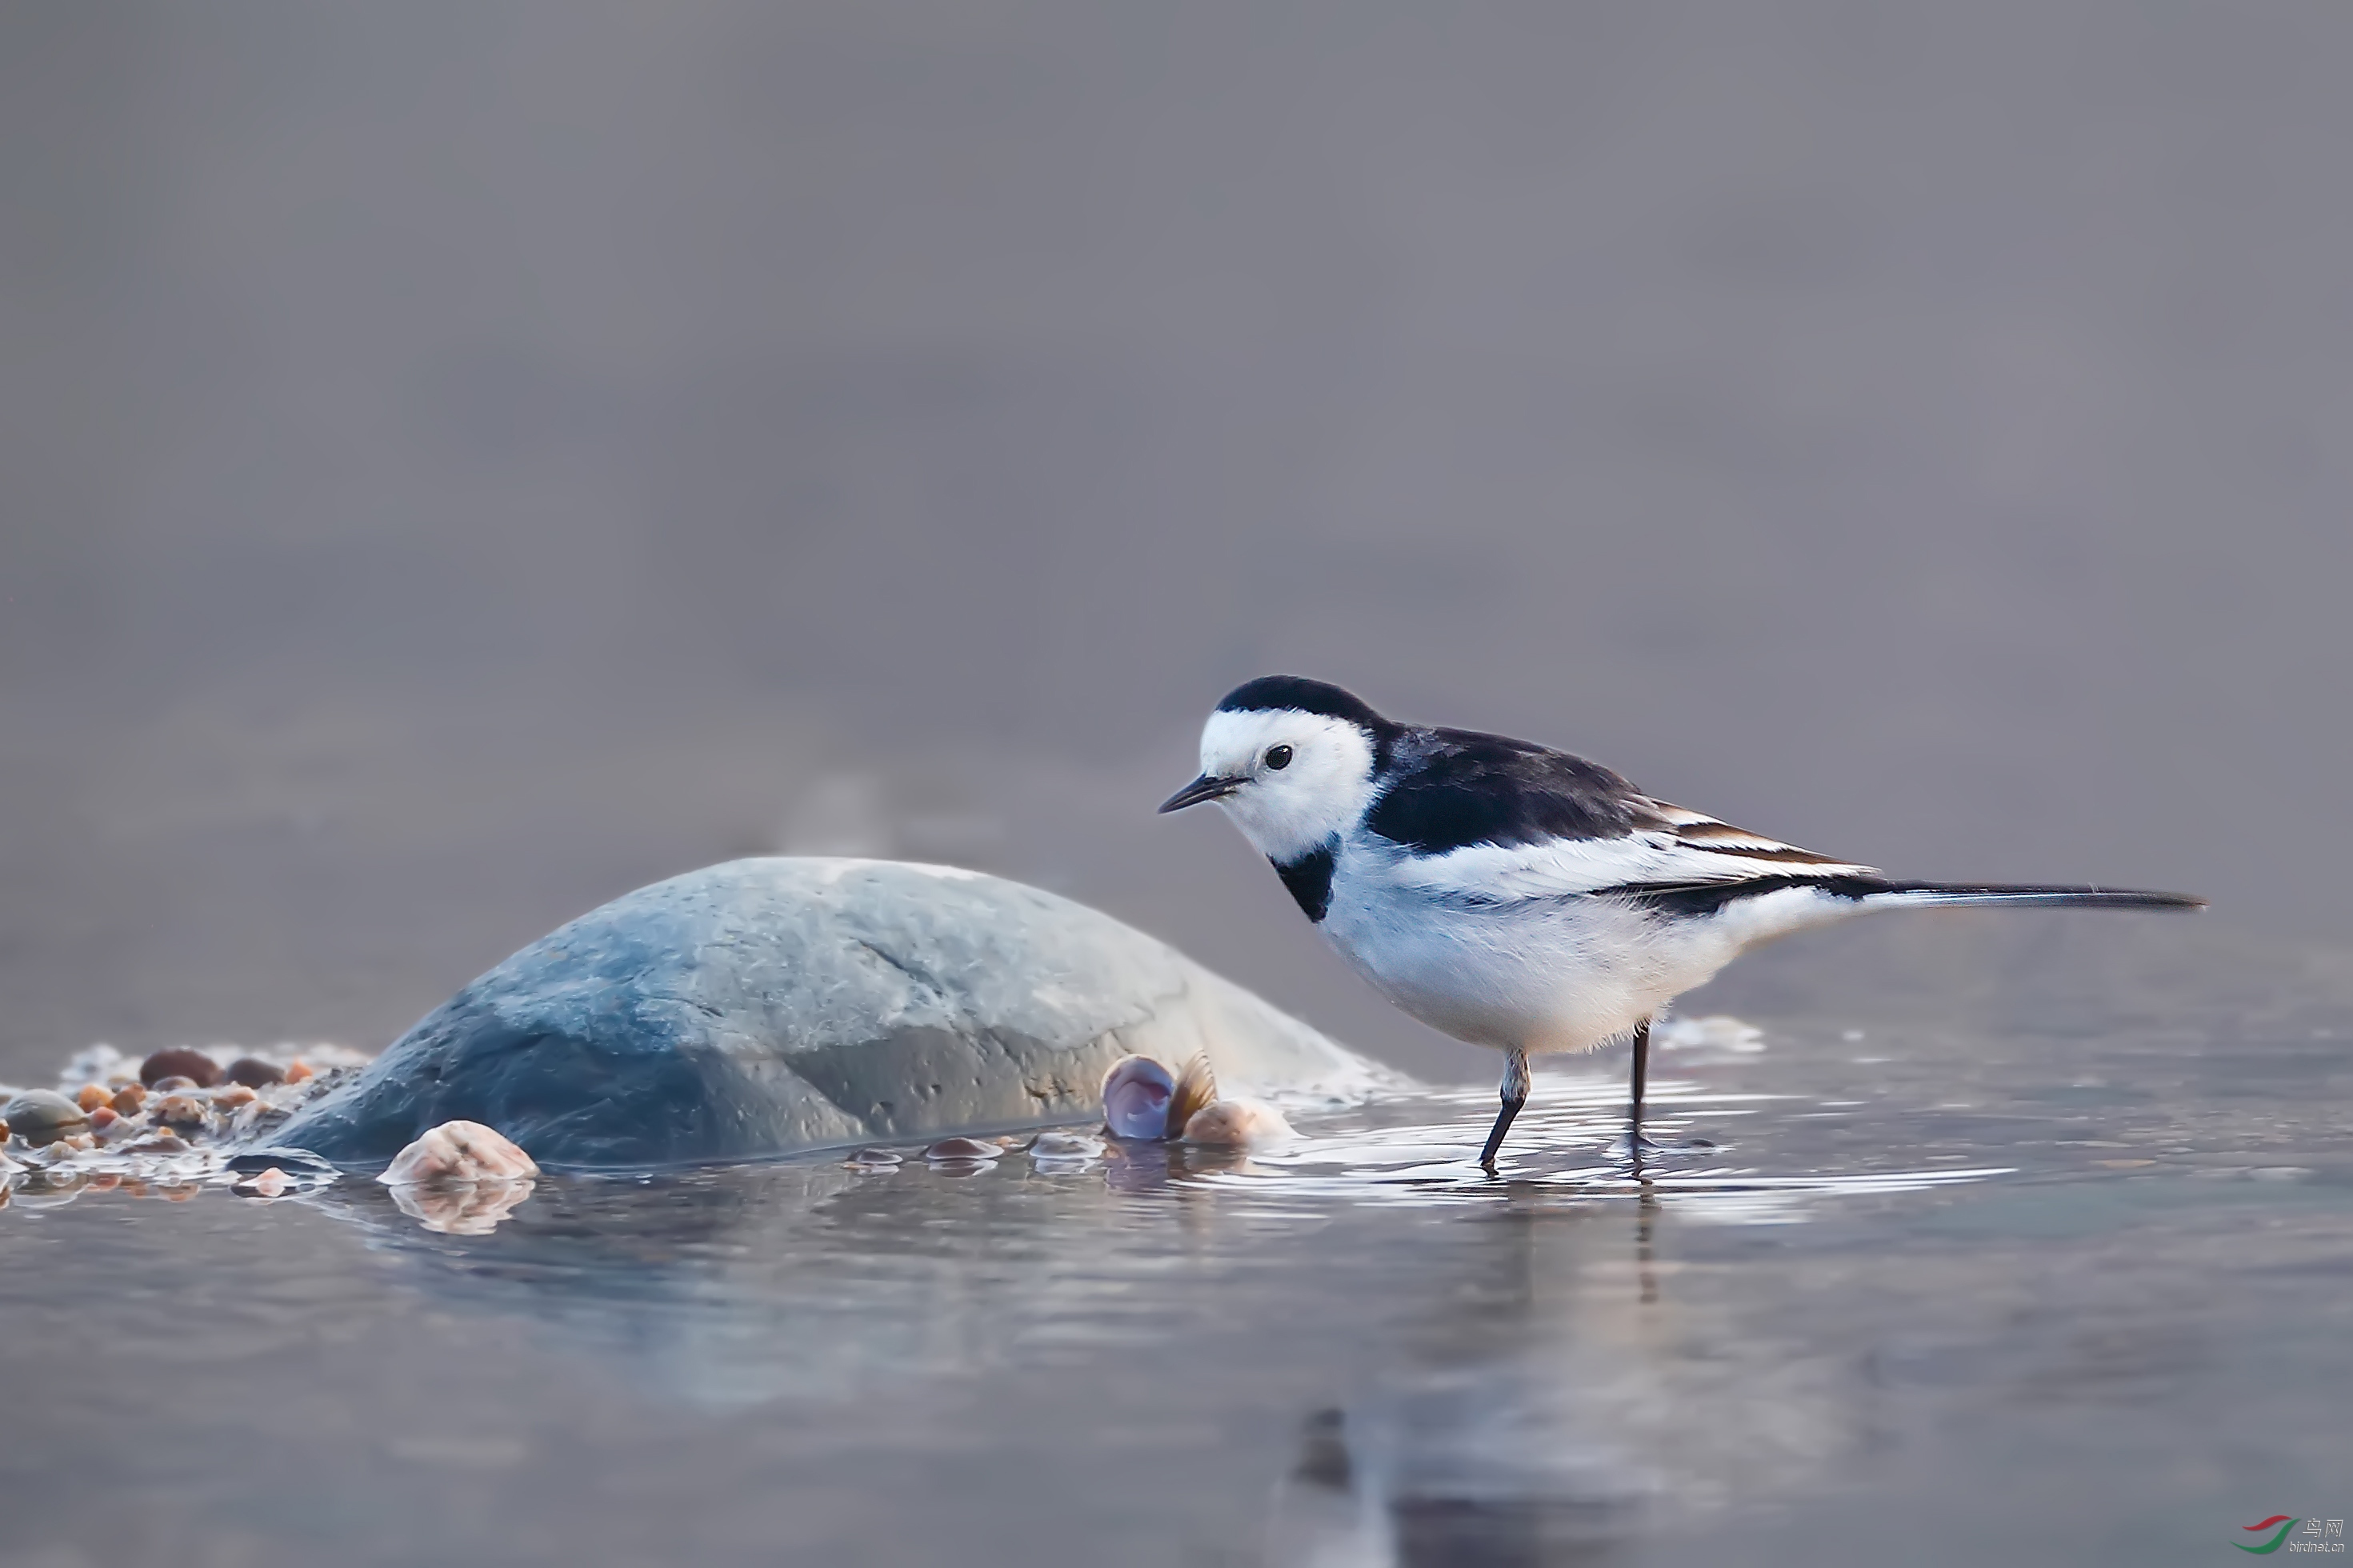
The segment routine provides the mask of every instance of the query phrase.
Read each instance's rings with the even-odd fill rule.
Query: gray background
[[[1227,686],[1275,668],[1337,679],[1401,717],[1504,729],[1597,755],[1660,795],[1905,874],[2097,879],[2201,890],[2247,932],[2343,943],[2353,846],[2343,823],[2353,416],[2353,12],[2338,3],[1097,7],[981,4],[613,6],[0,4],[0,1070],[36,1075],[77,1044],[324,1037],[375,1046],[516,944],[637,882],[757,848],[860,849],[977,863],[1103,903],[1346,1037],[1428,1072],[1490,1068],[1389,1014],[1343,973],[1229,828],[1151,816]],[[1834,982],[1839,935],[1806,946]]]

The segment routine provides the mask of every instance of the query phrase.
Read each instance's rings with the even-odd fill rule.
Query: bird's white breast
[[[1351,834],[1336,854],[1329,909],[1321,928],[1341,954],[1394,1005],[1433,1027],[1466,1041],[1533,1052],[1584,1051],[1627,1033],[1681,993],[1704,982],[1753,942],[1843,917],[1846,902],[1805,889],[1788,889],[1737,901],[1715,915],[1662,917],[1630,900],[1579,895],[1480,901],[1432,893],[1409,856],[1376,837]]]

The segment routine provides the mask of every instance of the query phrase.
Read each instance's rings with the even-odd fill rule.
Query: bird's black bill
[[[1244,781],[1238,779],[1218,777],[1203,774],[1185,786],[1157,807],[1157,813],[1165,814],[1219,798],[1233,792]]]

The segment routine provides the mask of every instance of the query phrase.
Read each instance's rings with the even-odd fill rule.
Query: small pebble
[[[258,1173],[241,1179],[232,1184],[232,1190],[239,1194],[267,1198],[276,1198],[292,1188],[296,1184],[283,1171],[273,1165],[266,1168]]]
[[[903,1163],[902,1156],[890,1151],[875,1148],[859,1149],[849,1155],[845,1163],[853,1167],[879,1168],[884,1169],[896,1167]]]
[[[111,1109],[114,1100],[111,1093],[103,1086],[93,1084],[83,1087],[76,1098],[76,1102],[86,1113],[102,1109]]]
[[[154,1112],[154,1119],[160,1123],[174,1127],[203,1127],[207,1121],[208,1109],[205,1103],[191,1095],[173,1094],[163,1097]]]
[[[188,1152],[193,1146],[172,1131],[159,1131],[125,1145],[124,1152],[130,1153],[181,1153]]]
[[[21,1093],[0,1109],[0,1121],[14,1135],[37,1147],[48,1144],[69,1134],[88,1130],[89,1119],[82,1108],[54,1090],[32,1089]]]
[[[211,1096],[212,1103],[216,1108],[232,1110],[254,1102],[258,1098],[252,1088],[239,1083],[232,1083],[215,1090]]]
[[[112,1100],[114,1109],[124,1116],[136,1116],[144,1105],[148,1091],[143,1086],[134,1084],[115,1090]]]
[[[1101,1157],[1105,1152],[1105,1145],[1102,1141],[1081,1134],[1053,1131],[1039,1134],[1028,1151],[1035,1159],[1064,1159],[1082,1160]]]
[[[142,1083],[153,1088],[164,1079],[177,1077],[190,1079],[194,1087],[210,1088],[222,1081],[223,1074],[219,1066],[207,1054],[187,1047],[173,1047],[153,1053],[142,1061],[139,1073]]]
[[[174,1094],[193,1091],[199,1087],[195,1079],[183,1076],[174,1075],[159,1079],[148,1088],[157,1094]]]
[[[250,1056],[238,1058],[228,1066],[226,1076],[230,1082],[250,1089],[258,1089],[287,1081],[288,1073],[272,1063]]]
[[[995,1160],[1005,1152],[1000,1145],[958,1135],[937,1142],[924,1151],[925,1159],[936,1162],[967,1162]]]
[[[314,1070],[306,1061],[297,1058],[286,1068],[282,1080],[292,1085],[309,1081],[314,1075]]]
[[[92,1128],[102,1134],[109,1129],[125,1119],[110,1106],[100,1106],[90,1111],[90,1119]]]

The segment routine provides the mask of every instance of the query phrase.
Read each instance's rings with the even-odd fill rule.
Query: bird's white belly
[[[1751,942],[1814,919],[1757,920],[1761,909],[1733,918],[1661,920],[1629,902],[1587,897],[1483,907],[1434,901],[1370,877],[1337,882],[1323,930],[1343,956],[1394,1005],[1435,1028],[1466,1041],[1537,1053],[1587,1050],[1627,1033],[1681,993],[1705,982]]]

